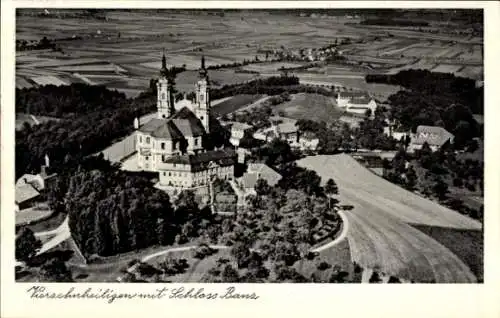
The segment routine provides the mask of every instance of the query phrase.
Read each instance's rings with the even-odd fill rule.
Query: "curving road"
[[[332,241],[321,246],[313,249],[310,251],[315,252],[320,252],[327,249],[332,247],[338,244],[347,238],[348,231],[349,227],[349,221],[344,212],[340,210],[336,211],[340,217],[342,221],[342,230],[340,234]]]
[[[353,210],[345,212],[349,226],[346,236],[351,250],[351,259],[363,267],[377,268],[386,273],[418,282],[425,282],[434,280],[438,283],[465,283],[476,282],[476,278],[466,264],[447,248],[430,237],[410,225],[417,224],[467,230],[481,230],[480,223],[436,203],[405,190],[373,174],[347,154],[330,156],[315,156],[307,157],[297,162],[301,166],[316,171],[325,183],[328,178],[333,178],[339,187],[339,198],[342,204],[349,204],[354,206]]]

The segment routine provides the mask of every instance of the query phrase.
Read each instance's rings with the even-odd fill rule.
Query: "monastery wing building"
[[[216,177],[223,180],[231,180],[234,176],[234,165],[236,161],[236,152],[230,148],[208,150],[207,145],[210,140],[210,108],[209,81],[204,59],[202,58],[198,81],[195,85],[195,101],[190,101],[185,98],[176,104],[173,91],[173,81],[169,76],[166,66],[165,54],[163,55],[160,76],[157,85],[157,117],[142,125],[135,119],[137,161],[139,168],[145,171],[159,172],[159,186],[179,188],[189,188],[207,185],[212,178]]]

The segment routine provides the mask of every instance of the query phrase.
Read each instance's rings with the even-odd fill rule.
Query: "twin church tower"
[[[201,66],[195,88],[195,101],[190,101],[185,98],[179,101],[175,101],[174,90],[174,73],[166,67],[166,58],[163,54],[159,80],[157,84],[157,116],[143,124],[139,125],[139,121],[135,119],[136,137],[135,147],[137,154],[137,166],[139,170],[155,172],[159,174],[159,186],[180,189],[205,187],[215,178],[230,180],[234,178],[234,165],[236,161],[236,153],[230,148],[213,149],[210,145],[210,126],[210,110],[209,81],[204,57],[202,57]]]
[[[201,122],[207,133],[210,133],[209,122],[210,101],[209,96],[209,80],[207,71],[205,67],[205,59],[202,55],[201,62],[201,66],[197,83],[195,85],[195,101],[193,102],[182,100],[176,105],[174,93],[174,80],[172,75],[166,66],[166,58],[164,53],[162,59],[162,65],[159,79],[157,83],[157,100],[158,118],[163,119],[169,118],[184,106],[189,107],[194,114]]]

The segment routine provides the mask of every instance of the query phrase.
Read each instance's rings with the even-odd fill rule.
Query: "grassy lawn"
[[[477,160],[481,162],[484,162],[484,142],[482,141],[478,143],[479,145],[478,149],[472,153],[468,152],[461,153],[457,155],[457,159],[460,160],[464,160],[468,159]]]
[[[89,265],[84,267],[72,264],[71,269],[75,277],[81,276],[77,281],[86,282],[115,282],[118,277],[122,275],[121,270],[127,268],[129,262],[135,259],[140,259],[148,255],[168,248],[165,246],[154,246],[138,251],[132,251],[130,252],[103,258],[98,262]]]
[[[453,185],[453,176],[450,174],[446,174],[442,176],[442,180],[448,185],[448,197],[452,197],[463,200],[463,198],[468,197],[473,197],[475,196],[482,197],[481,190],[477,181],[475,184],[475,191],[471,191],[464,187],[457,187]],[[435,183],[432,177],[427,177],[426,175],[427,169],[423,168],[416,163],[413,166],[415,169],[418,179],[417,186],[422,190],[425,188],[431,188]]]
[[[342,111],[337,106],[333,97],[329,97],[317,94],[301,93],[292,95],[292,99],[288,102],[278,105],[273,108],[274,113],[285,112],[284,116],[299,120],[300,119],[308,119],[318,121],[332,122],[337,119],[342,115]]]
[[[297,165],[316,170],[323,180],[332,177],[339,187],[339,198],[341,203],[353,205],[354,209],[347,214],[349,221],[348,239],[353,260],[368,268],[379,267],[381,271],[407,279],[423,282],[433,279],[438,282],[456,283],[461,282],[474,282],[476,278],[465,263],[451,248],[447,248],[432,237],[414,228],[410,224],[477,230],[481,229],[480,223],[396,186],[373,174],[347,155],[338,155],[334,156],[318,156],[301,159]],[[458,239],[455,241],[467,244]]]
[[[217,104],[212,107],[213,112],[217,115],[223,115],[231,113],[262,98],[265,95],[240,94],[242,95],[237,95],[229,99]]]
[[[165,259],[165,257],[184,259],[188,260],[189,267],[184,273],[167,277],[173,282],[180,282],[184,283],[191,282],[195,282],[199,283],[204,275],[212,268],[216,266],[216,262],[220,257],[226,258],[231,260],[230,249],[223,249],[212,255],[208,256],[201,260],[193,257],[193,252],[192,250],[176,252],[172,252],[158,257],[147,262],[155,266],[156,266]],[[234,261],[230,264],[236,269],[236,263]]]
[[[60,214],[55,214],[53,215],[49,218],[40,222],[30,225],[26,226],[29,228],[34,232],[37,232],[48,231],[56,229],[64,220],[66,216],[66,214],[58,213]]]
[[[50,215],[54,212],[49,209],[42,209],[35,207],[33,207],[17,212],[15,217],[16,221],[16,225],[23,225],[31,223],[35,223],[44,219],[49,218],[50,218]]]
[[[352,262],[350,256],[348,240],[344,240],[337,245],[320,253],[319,257],[313,260],[302,260],[297,262],[294,266],[299,272],[309,278],[313,272],[318,272],[321,278],[326,280],[330,277],[334,265],[339,265],[341,269],[347,271],[352,274]],[[187,260],[190,266],[184,273],[167,277],[173,282],[180,282],[184,283],[195,282],[201,282],[202,278],[211,268],[215,267],[218,259],[222,257],[229,259],[233,268],[237,268],[236,261],[230,256],[230,249],[223,249],[212,255],[200,260],[193,257],[193,251],[188,251],[174,252],[163,255],[149,261],[148,263],[156,266],[167,257],[185,259]],[[325,261],[331,264],[332,268],[322,271],[318,271],[316,267],[320,261]],[[269,262],[266,262],[266,267],[270,267]]]
[[[315,271],[317,276],[323,280],[328,280],[332,274],[333,266],[338,265],[342,271],[346,271],[352,274],[353,265],[352,263],[349,244],[347,239],[344,239],[338,244],[332,247],[322,251],[319,254],[314,260],[310,260],[304,259],[297,262],[294,266],[301,274],[309,278]],[[323,271],[317,270],[317,265],[323,261],[329,263],[332,267]]]
[[[449,249],[455,254],[467,265],[476,276],[479,282],[482,282],[484,273],[483,262],[484,255],[483,254],[483,240],[484,240],[482,231],[472,230],[464,230],[440,227],[420,225],[413,225],[413,227],[428,235]]]

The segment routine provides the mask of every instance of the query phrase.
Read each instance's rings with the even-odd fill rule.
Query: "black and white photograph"
[[[15,8],[15,84],[15,146],[12,169],[15,179],[15,211],[1,211],[15,216],[15,262],[11,267],[16,283],[231,283],[390,284],[484,284],[484,9],[424,8],[236,8],[232,9],[170,8],[45,8]]]

